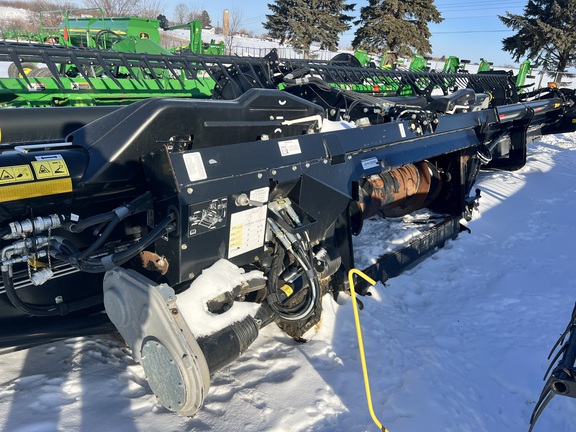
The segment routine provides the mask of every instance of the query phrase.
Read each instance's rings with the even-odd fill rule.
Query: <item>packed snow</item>
[[[226,293],[232,292],[234,288],[253,279],[265,279],[261,271],[254,270],[247,273],[226,259],[221,259],[205,270],[198,276],[187,290],[177,296],[177,304],[190,329],[197,338],[208,336],[249,316],[255,316],[259,308],[259,304],[248,302],[237,302],[227,313],[217,314],[211,313],[208,309],[207,304],[210,300]]]
[[[437,431],[472,432],[485,431],[496,432],[527,431],[531,413],[542,388],[548,352],[567,324],[576,298],[576,268],[574,261],[576,194],[576,133],[545,137],[530,146],[528,164],[518,172],[483,172],[478,185],[482,191],[481,206],[467,226],[471,229],[410,270],[371,289],[372,296],[361,297],[365,307],[360,313],[375,415],[392,432]],[[193,418],[181,417],[161,407],[147,385],[142,368],[132,360],[124,343],[113,335],[69,339],[0,356],[0,430],[13,432],[117,430],[122,431],[378,431],[367,408],[351,299],[342,295],[337,302],[326,296],[322,323],[306,334],[307,343],[295,342],[273,325],[264,328],[255,343],[238,360],[214,374],[203,409]],[[556,396],[536,424],[535,431],[576,431],[576,400]],[[357,241],[360,263],[367,263],[389,246],[378,247],[387,232],[372,221]]]

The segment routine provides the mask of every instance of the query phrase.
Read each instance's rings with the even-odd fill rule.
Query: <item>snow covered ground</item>
[[[361,314],[375,414],[391,432],[484,432],[527,431],[530,415],[541,390],[549,350],[567,324],[576,298],[576,268],[574,261],[576,194],[576,133],[546,137],[530,146],[528,166],[517,172],[483,172],[479,186],[483,192],[480,209],[468,226],[473,232],[464,234],[428,259],[402,275],[372,289],[373,296],[361,298],[365,306]],[[214,375],[204,407],[195,418],[180,417],[159,406],[146,383],[141,367],[133,362],[126,347],[112,336],[71,339],[0,356],[0,430],[14,432],[91,431],[96,430],[125,431],[377,431],[367,409],[350,298],[341,298],[338,304],[326,297],[323,323],[307,335],[309,342],[300,344],[285,336],[273,325],[266,328],[245,355]],[[576,400],[556,396],[541,417],[534,431],[576,431]],[[384,233],[370,225],[357,244],[362,250],[361,263],[383,249],[373,246]]]
[[[531,145],[528,166],[517,172],[485,172],[478,185],[483,192],[479,211],[468,225],[471,230],[405,274],[372,289],[373,296],[361,298],[365,306],[361,314],[374,407],[378,419],[392,432],[504,432],[527,431],[530,415],[542,388],[548,352],[568,322],[576,297],[576,270],[573,244],[576,240],[576,133],[546,137]],[[0,356],[0,431],[14,432],[93,431],[102,429],[113,431],[299,431],[349,432],[377,430],[368,413],[350,298],[341,298],[338,304],[326,297],[322,324],[308,334],[307,344],[293,342],[274,326],[267,327],[245,355],[213,376],[210,392],[200,413],[193,419],[179,417],[158,405],[146,382],[141,367],[133,362],[126,347],[112,336],[72,339]],[[576,400],[556,396],[538,421],[534,432],[566,432],[576,430]],[[384,250],[382,223],[370,222],[356,242],[358,266],[363,267]],[[403,233],[395,232],[392,241],[412,235],[411,229]]]

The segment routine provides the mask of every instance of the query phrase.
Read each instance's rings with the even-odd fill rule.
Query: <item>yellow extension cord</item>
[[[370,387],[363,342],[358,310],[356,295],[354,285],[354,274],[358,275],[372,285],[377,284],[374,280],[358,269],[351,269],[348,274],[351,295],[352,299],[355,322],[357,333],[358,343],[363,373],[367,401],[370,414],[372,419],[382,432],[389,432],[378,419],[374,411],[373,407]]]

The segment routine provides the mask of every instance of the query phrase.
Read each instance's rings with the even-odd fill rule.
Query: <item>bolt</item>
[[[173,308],[171,309],[170,310],[171,314],[174,315],[178,315],[179,312],[177,308]]]
[[[292,168],[293,171],[296,171],[297,169],[296,165],[295,167],[294,165]]]
[[[187,192],[188,194],[192,194],[193,192],[193,188],[189,187],[188,189],[187,187]]]
[[[272,175],[276,175],[277,173],[277,171],[275,170],[273,170],[271,171]]]
[[[263,174],[262,173],[258,173],[257,176],[260,180],[263,176]]]
[[[188,274],[189,279],[193,279],[195,276],[195,275],[192,271],[190,274],[189,272],[189,276]]]
[[[307,163],[305,164],[306,168],[310,168],[311,164],[310,166],[310,163]]]
[[[182,250],[186,250],[187,249],[187,245],[186,244],[182,244],[181,247]]]

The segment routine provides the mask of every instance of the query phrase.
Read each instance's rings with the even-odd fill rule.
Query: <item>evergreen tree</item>
[[[352,17],[346,14],[354,9],[355,4],[346,4],[344,0],[276,0],[271,4],[267,4],[272,13],[266,16],[267,21],[263,23],[264,28],[269,31],[270,36],[279,39],[283,44],[288,42],[295,48],[302,49],[307,58],[311,43],[320,43],[322,49],[336,50],[339,40],[339,35],[351,28]]]
[[[515,61],[519,61],[523,57],[528,57],[535,66],[542,66],[547,70],[555,70],[563,73],[567,67],[576,66],[576,0],[529,0],[524,9],[524,15],[511,14],[507,11],[506,16],[499,16],[503,23],[518,33],[514,35],[503,39],[503,49],[511,53]]]
[[[210,28],[211,26],[211,20],[209,15],[207,11],[205,10],[203,10],[201,14],[202,27],[205,28]]]
[[[428,23],[439,23],[444,20],[434,4],[434,0],[369,0],[369,5],[360,9],[360,19],[353,24],[359,25],[352,43],[354,48],[360,48],[372,52],[396,51],[399,56],[411,56],[415,54],[425,55],[432,52],[429,40],[431,36]]]

